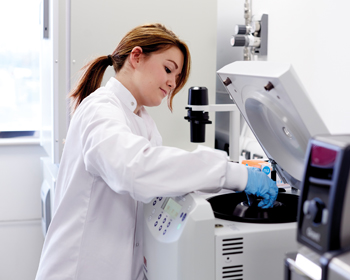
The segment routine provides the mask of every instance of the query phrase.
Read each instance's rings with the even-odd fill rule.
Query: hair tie
[[[109,66],[112,66],[113,64],[113,60],[111,55],[108,55],[108,58]]]

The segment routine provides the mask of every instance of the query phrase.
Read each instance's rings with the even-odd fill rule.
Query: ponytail
[[[85,71],[74,90],[70,94],[72,102],[72,112],[74,112],[85,97],[89,95],[101,86],[102,79],[105,71],[108,66],[113,66],[115,73],[118,73],[122,68],[127,58],[130,54],[134,47],[138,46],[142,48],[143,54],[150,55],[155,52],[165,50],[173,46],[177,47],[182,53],[184,57],[183,67],[181,73],[176,82],[176,87],[168,97],[168,106],[171,111],[172,109],[172,101],[174,97],[182,88],[185,84],[189,76],[191,61],[190,53],[187,45],[182,41],[171,31],[164,26],[158,23],[148,24],[138,26],[127,33],[122,39],[115,50],[111,55],[99,57],[92,61],[84,67]]]
[[[72,90],[69,96],[73,102],[71,102],[72,114],[76,110],[79,105],[84,99],[101,86],[102,80],[106,69],[109,65],[113,65],[113,60],[111,56],[100,56],[90,62],[81,69],[85,70],[82,76],[79,80],[76,87]]]

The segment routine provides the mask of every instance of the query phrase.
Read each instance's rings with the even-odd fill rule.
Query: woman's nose
[[[174,77],[170,77],[172,78],[169,78],[168,82],[168,86],[172,89],[174,89],[176,86],[176,78]]]

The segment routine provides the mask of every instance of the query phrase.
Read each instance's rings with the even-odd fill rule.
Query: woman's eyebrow
[[[175,65],[175,69],[178,69],[178,66],[175,61],[169,59],[167,60],[171,62]]]

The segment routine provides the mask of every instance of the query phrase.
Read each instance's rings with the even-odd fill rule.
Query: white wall
[[[348,12],[350,8],[350,2],[339,0],[330,1],[311,0],[307,1],[301,0],[252,0],[253,14],[267,13],[269,16],[268,61],[284,61],[292,63],[297,73],[304,85],[314,105],[331,133],[350,133],[349,87],[347,83],[350,76],[350,53],[348,49],[350,38],[348,34]]]
[[[223,67],[228,64],[238,60],[243,60],[243,48],[235,48],[230,45],[230,40],[234,34],[235,25],[245,23],[244,14],[244,0],[217,0],[217,65],[217,71]],[[227,91],[220,80],[217,74],[217,82],[216,86],[217,92],[223,93],[227,95]]]
[[[244,0],[217,0],[217,62],[216,71],[228,64],[238,60],[243,60],[243,48],[235,48],[231,47],[230,40],[234,33],[235,24],[245,24],[244,15]],[[215,127],[216,147],[220,149],[225,149],[225,144],[229,144],[229,129],[230,121],[228,112],[217,112],[216,115]],[[216,76],[216,98],[215,102],[218,104],[230,104],[234,102],[229,97],[225,88],[217,75]],[[243,118],[241,118],[241,124],[243,124]]]
[[[100,55],[107,55],[113,52],[119,41],[129,30],[137,25],[149,22],[162,22],[188,44],[192,55],[192,70],[190,78],[186,86],[174,99],[172,114],[168,109],[165,102],[157,108],[149,108],[148,110],[156,122],[162,136],[164,145],[174,146],[189,150],[193,150],[198,144],[190,144],[190,134],[189,123],[183,119],[187,113],[186,109],[188,94],[188,88],[192,86],[206,86],[209,91],[209,101],[215,104],[216,34],[216,1],[179,0],[175,1],[154,0],[122,1],[72,0],[72,19],[71,48],[72,72],[73,82],[78,77],[77,73],[81,67],[91,59]],[[208,125],[206,131],[206,145],[214,147],[214,125]],[[107,71],[105,77],[113,76],[112,66]],[[215,122],[215,115],[211,113],[211,119]]]
[[[47,155],[39,144],[33,145],[15,145],[7,146],[0,142],[0,231],[0,279],[24,280],[34,279],[38,265],[43,241],[43,237],[41,228],[40,189],[42,181],[40,157]]]

